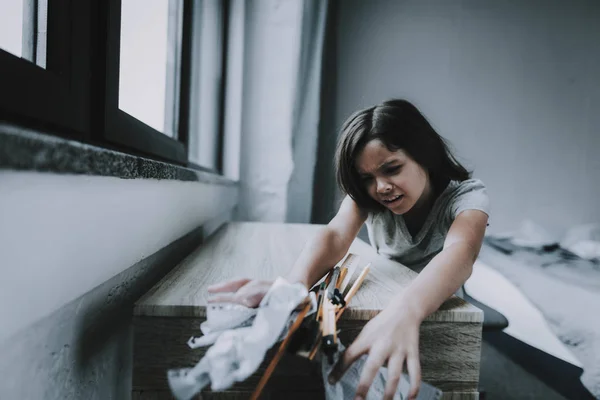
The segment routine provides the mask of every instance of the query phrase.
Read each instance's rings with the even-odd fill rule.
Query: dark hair
[[[442,191],[450,180],[463,181],[470,178],[470,173],[456,159],[451,152],[444,138],[439,135],[415,106],[408,101],[400,99],[394,99],[356,112],[347,119],[343,125],[336,149],[335,159],[337,180],[341,190],[350,196],[360,208],[373,211],[381,211],[385,208],[369,196],[366,189],[362,183],[355,165],[358,155],[369,141],[379,139],[391,152],[401,149],[405,152],[428,172],[435,191]]]

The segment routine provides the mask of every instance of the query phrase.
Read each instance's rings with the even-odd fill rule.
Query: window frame
[[[119,97],[119,79],[121,15],[121,0],[107,0],[108,11],[106,41],[105,89],[104,94],[104,128],[99,134],[100,139],[115,145],[120,146],[168,161],[184,165],[187,164],[187,144],[180,140],[172,138],[158,131],[120,109],[118,105]],[[188,0],[182,0],[184,4],[184,11],[186,3],[192,3]],[[181,65],[186,62],[182,56]]]
[[[121,0],[47,0],[46,68],[41,68],[32,62],[0,49],[0,84],[4,89],[0,99],[0,120],[43,131],[48,134],[68,138],[100,147],[149,158],[223,176],[225,99],[229,16],[231,5],[229,0],[220,0],[224,21],[219,58],[222,64],[222,78],[216,114],[218,126],[215,139],[218,144],[216,168],[197,165],[189,160],[189,143],[191,135],[203,135],[189,122],[194,100],[191,84],[195,61],[193,49],[199,33],[196,28],[194,8],[200,6],[202,0],[181,0],[182,16],[176,19],[179,26],[173,29],[169,25],[169,35],[180,30],[182,39],[178,50],[177,69],[169,78],[180,90],[169,94],[173,100],[172,106],[164,103],[177,118],[175,138],[169,137],[118,108],[119,83]],[[38,9],[38,0],[29,0],[28,8],[34,7],[34,14]],[[24,15],[23,24],[32,25],[32,21]],[[176,0],[169,0],[172,6]]]
[[[87,78],[90,69],[91,43],[90,32],[86,24],[90,17],[90,2],[74,0],[48,0],[46,60],[46,68],[41,68],[32,62],[0,49],[0,85],[3,89],[3,93],[0,97],[0,119],[20,122],[35,126],[42,126],[61,131],[64,136],[82,138],[88,137],[90,118],[90,82]],[[72,58],[71,54],[79,54]]]

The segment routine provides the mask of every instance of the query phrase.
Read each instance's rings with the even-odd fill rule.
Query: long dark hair
[[[362,183],[355,165],[358,155],[369,141],[378,139],[391,151],[403,150],[429,173],[434,190],[439,193],[451,180],[462,181],[469,179],[471,175],[456,159],[451,152],[445,139],[440,136],[416,107],[407,100],[399,99],[393,99],[372,107],[357,111],[347,119],[343,125],[336,149],[335,159],[337,180],[341,190],[350,196],[360,208],[373,211],[381,211],[385,208],[369,196],[366,189]]]

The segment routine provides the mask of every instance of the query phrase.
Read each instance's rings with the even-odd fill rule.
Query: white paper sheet
[[[229,305],[216,305],[207,309],[207,321],[201,328],[207,335],[197,339],[193,338],[188,342],[191,347],[198,347],[212,344],[198,364],[192,368],[168,371],[168,382],[174,396],[180,400],[188,400],[210,383],[212,391],[226,390],[237,382],[243,381],[257,370],[264,358],[265,353],[286,333],[290,323],[296,316],[294,309],[306,299],[309,291],[300,283],[291,284],[278,277],[255,311]],[[313,312],[316,302],[312,293]]]

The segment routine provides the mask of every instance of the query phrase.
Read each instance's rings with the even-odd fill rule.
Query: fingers
[[[234,280],[218,283],[213,285],[210,285],[207,289],[209,293],[232,292],[236,291],[243,286],[250,282],[250,279],[240,279]]]
[[[329,383],[333,384],[339,380],[350,366],[354,362],[367,351],[367,347],[362,345],[362,344],[358,338],[351,346],[346,349],[342,356],[334,367],[329,377]]]
[[[263,297],[261,294],[241,295],[238,293],[224,293],[222,294],[215,295],[208,298],[208,303],[230,303],[239,304],[249,308],[254,308],[258,306]]]
[[[241,299],[241,304],[251,308],[254,308],[258,306],[264,297],[264,292],[256,292],[254,293],[248,294]]]
[[[414,354],[409,354],[407,361],[407,368],[410,379],[410,384],[409,399],[416,399],[420,387],[421,381],[421,369],[418,352]]]
[[[240,304],[250,308],[254,308],[258,306],[273,282],[244,279],[240,279],[212,285],[208,289],[209,293],[213,294],[208,299],[208,303],[220,303],[220,302]]]
[[[207,299],[208,303],[238,303],[240,302],[236,301],[236,297],[235,293],[222,293],[224,294],[220,294],[212,296]]]
[[[388,370],[387,379],[384,396],[384,400],[392,400],[397,390],[401,378],[404,361],[404,353],[399,353],[392,356],[388,362]]]
[[[385,362],[385,356],[379,356],[377,353],[371,352],[363,368],[359,382],[357,388],[355,396],[355,400],[361,400],[366,398],[370,387],[380,368]]]

